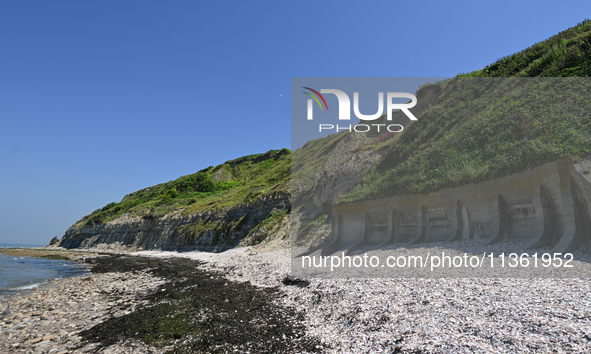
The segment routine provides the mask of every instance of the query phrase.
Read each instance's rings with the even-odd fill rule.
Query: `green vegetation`
[[[207,230],[213,230],[217,229],[220,225],[220,221],[210,221],[209,219],[205,219],[194,223],[184,225],[178,228],[178,231],[182,238],[187,238],[194,237],[198,238],[204,234]]]
[[[340,197],[338,202],[350,202],[399,194],[422,193],[508,175],[561,158],[569,157],[575,160],[591,153],[591,81],[587,78],[578,78],[573,76],[591,76],[591,21],[586,20],[580,24],[518,53],[505,57],[483,69],[435,84],[443,88],[437,103],[422,113],[419,120],[408,127],[394,139],[380,144],[387,144],[388,151],[378,165],[373,168],[351,192]],[[531,76],[558,76],[563,78],[535,78]]]
[[[273,150],[263,154],[256,154],[229,161],[216,167],[209,167],[194,174],[185,176],[173,181],[140,190],[125,196],[121,202],[109,204],[82,219],[79,223],[91,225],[105,223],[125,213],[129,213],[146,217],[156,217],[172,212],[181,210],[186,214],[221,208],[251,202],[262,195],[280,192],[289,192],[291,152],[288,148],[280,150]]]
[[[251,232],[254,232],[264,228],[268,231],[274,229],[275,227],[283,218],[285,216],[290,212],[286,209],[278,211],[274,212],[273,212],[268,215],[267,218],[260,222],[256,227],[251,230]]]
[[[314,185],[317,180],[317,171],[322,167],[330,153],[346,135],[350,132],[346,130],[336,134],[330,135],[326,137],[315,140],[308,141],[303,147],[295,151],[292,155],[292,168],[293,182],[298,184],[297,188],[308,188]]]
[[[385,156],[350,193],[341,196],[338,202],[348,202],[397,194],[420,193],[508,175],[559,158],[591,155],[590,91],[588,80],[574,76],[591,76],[591,21],[585,21],[519,53],[502,58],[481,70],[461,75],[453,79],[433,84],[441,87],[441,95],[420,114],[420,119],[395,136],[376,137],[356,150],[378,150]],[[345,131],[308,143],[293,153],[286,149],[242,157],[163,184],[141,190],[128,195],[120,203],[111,203],[82,219],[79,224],[101,224],[127,213],[144,217],[157,217],[171,212],[198,213],[252,202],[264,195],[290,192],[290,178],[293,174],[294,190],[312,190],[327,158],[349,132]],[[187,226],[182,235],[197,237],[212,226],[200,225]],[[271,226],[280,216],[272,215],[258,225]],[[548,76],[566,77],[561,79],[539,79]]]
[[[362,180],[351,193],[341,196],[340,202],[346,202],[402,194],[426,192],[504,176],[565,157],[591,155],[591,80],[584,78],[456,78],[440,84],[446,86],[437,106],[422,113],[418,121],[408,127],[398,138],[393,140],[386,155]]]
[[[504,57],[481,70],[462,75],[469,77],[556,77],[586,77],[591,76],[591,21],[586,20],[576,26],[566,30],[542,42],[536,44],[518,53]]]
[[[289,210],[285,209],[286,210],[282,210],[274,212],[273,212],[261,223],[261,227],[264,227],[269,230],[273,229],[283,218],[285,216],[289,213]]]

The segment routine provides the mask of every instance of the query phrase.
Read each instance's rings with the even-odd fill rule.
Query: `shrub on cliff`
[[[211,192],[214,192],[216,188],[215,184],[212,179],[211,176],[205,173],[198,173],[196,176],[196,181],[198,185],[197,191],[205,193]]]

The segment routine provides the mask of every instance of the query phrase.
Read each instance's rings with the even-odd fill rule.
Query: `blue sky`
[[[99,1],[1,1],[0,11],[0,243],[46,244],[55,234],[61,237],[68,227],[83,216],[138,189],[177,178],[244,155],[290,146],[290,77],[440,77],[471,71],[547,38],[591,16],[589,1],[566,1],[557,6],[555,1],[417,1],[413,2],[379,1],[171,1]]]

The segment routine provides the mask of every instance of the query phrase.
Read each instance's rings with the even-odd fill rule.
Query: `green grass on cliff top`
[[[502,58],[482,69],[436,84],[445,86],[437,105],[422,113],[418,122],[407,127],[399,137],[379,146],[390,150],[379,164],[349,193],[340,197],[339,202],[348,202],[392,195],[425,192],[503,176],[563,157],[573,157],[591,154],[590,93],[588,80],[579,80],[548,83],[541,81],[503,81],[494,83],[469,79],[483,77],[591,77],[591,21],[586,20],[578,25],[518,53]],[[291,151],[283,149],[236,159],[169,182],[141,190],[128,195],[119,203],[111,203],[80,220],[78,224],[92,224],[105,223],[127,212],[144,216],[159,216],[182,209],[184,213],[194,213],[250,202],[265,194],[290,191]],[[309,142],[295,152],[293,171],[304,188],[310,188],[316,182],[317,174],[328,154],[346,134],[342,133]],[[562,103],[558,102],[555,95],[562,95],[566,100]],[[492,89],[496,91],[496,95],[482,95]],[[552,102],[552,106],[544,105],[545,101]]]
[[[560,33],[544,41],[537,43],[523,51],[504,57],[480,70],[461,75],[466,77],[591,77],[591,20],[585,20],[579,24]]]
[[[210,167],[193,174],[181,177],[173,181],[140,190],[125,196],[120,203],[111,203],[83,218],[77,224],[87,224],[91,225],[105,223],[127,212],[146,217],[157,217],[182,209],[184,214],[202,212],[254,201],[261,196],[281,192],[289,193],[289,188],[291,152],[288,148],[280,150],[272,150],[263,154],[250,155],[226,162],[215,167]]]
[[[350,202],[403,194],[422,193],[505,176],[561,158],[569,157],[573,159],[591,154],[591,78],[591,21],[587,20],[523,51],[503,58],[481,70],[438,83],[443,92],[434,106],[422,113],[418,121],[407,127],[399,137],[389,142],[389,150],[384,157],[361,181],[353,190],[339,198],[338,202]]]
[[[565,157],[577,158],[591,154],[591,78],[491,78],[487,79],[469,78],[456,78],[444,83],[445,87],[437,105],[426,111],[396,139],[392,140],[388,151],[381,160],[350,193],[341,197],[340,202],[347,202],[405,194],[422,193],[501,177]]]

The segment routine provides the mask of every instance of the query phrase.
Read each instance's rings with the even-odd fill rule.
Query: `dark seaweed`
[[[137,271],[148,269],[152,274],[166,278],[168,282],[160,286],[153,292],[137,300],[149,300],[150,305],[140,306],[130,314],[112,318],[79,334],[87,342],[100,343],[97,352],[108,346],[130,338],[141,340],[153,346],[173,346],[167,353],[221,353],[230,352],[273,353],[320,352],[321,348],[320,342],[304,337],[305,329],[301,322],[303,316],[292,309],[273,305],[273,300],[282,295],[276,288],[258,288],[249,284],[229,281],[220,275],[197,269],[198,262],[182,258],[167,259],[122,256],[98,257],[91,270],[96,273]]]

